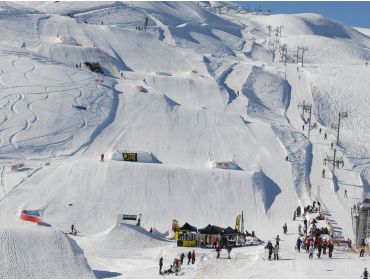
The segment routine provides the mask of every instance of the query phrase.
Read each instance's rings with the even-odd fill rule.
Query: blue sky
[[[260,7],[264,10],[271,10],[272,14],[281,13],[317,13],[330,18],[338,20],[350,26],[370,28],[370,1],[290,1],[242,1],[244,2],[236,2],[242,6],[256,9]]]

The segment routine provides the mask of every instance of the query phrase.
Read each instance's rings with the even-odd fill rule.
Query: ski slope
[[[231,3],[216,2],[222,13],[215,13],[195,2],[57,2],[0,2],[0,24],[4,27],[0,49],[0,233],[5,237],[1,253],[10,261],[13,251],[26,249],[26,241],[29,236],[35,244],[30,253],[43,255],[53,251],[49,270],[33,269],[38,260],[20,256],[16,263],[8,261],[2,271],[4,277],[58,278],[157,277],[158,258],[163,255],[167,264],[183,250],[167,239],[147,233],[151,226],[160,232],[169,231],[173,218],[201,228],[209,224],[234,227],[235,217],[243,210],[246,214],[244,226],[266,242],[281,232],[282,225],[287,222],[292,234],[285,236],[281,253],[285,260],[281,267],[272,262],[267,271],[263,246],[232,250],[233,260],[215,260],[214,251],[196,249],[199,254],[197,265],[185,267],[181,276],[187,278],[235,277],[262,278],[334,278],[357,277],[363,268],[351,252],[337,251],[338,260],[323,261],[317,266],[306,265],[306,255],[294,252],[298,221],[292,221],[294,209],[319,199],[337,237],[354,239],[350,208],[369,194],[370,140],[367,132],[369,111],[370,67],[365,64],[370,58],[370,41],[367,29],[355,28],[317,14],[265,15],[248,12]],[[141,214],[143,228],[115,225],[118,213]],[[324,166],[324,158],[333,156],[332,142],[344,161],[344,168],[336,169],[337,180],[333,180],[331,164]],[[49,227],[31,225],[19,219],[20,210],[35,210]],[[279,50],[272,47],[275,40],[287,45],[289,58],[286,65],[281,60]],[[311,122],[318,125],[307,136],[308,116],[298,105],[312,104]],[[341,121],[340,142],[336,148],[336,131],[332,127],[337,123],[339,112],[348,112],[348,117]],[[297,46],[306,46],[304,66],[293,61]],[[138,162],[120,161],[121,151],[139,152]],[[83,62],[98,62],[103,73],[92,72]],[[81,232],[80,236],[63,237],[72,224]],[[268,32],[267,25],[283,27],[281,37]],[[143,25],[146,16],[149,20],[146,32],[137,29]],[[227,168],[214,168],[225,162],[230,163]],[[349,264],[360,271],[344,270]],[[58,261],[62,256],[67,261],[63,267]],[[327,173],[325,179],[320,175],[324,167]],[[105,162],[98,161],[104,152]],[[344,198],[344,190],[348,190],[348,198]]]

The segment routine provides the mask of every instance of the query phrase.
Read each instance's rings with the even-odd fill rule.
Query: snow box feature
[[[115,151],[112,153],[110,158],[113,160],[120,161],[130,161],[134,162],[151,163],[163,163],[157,159],[152,153],[140,151],[134,152],[124,150],[126,151]]]

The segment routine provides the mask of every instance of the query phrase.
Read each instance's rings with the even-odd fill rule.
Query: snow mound
[[[96,250],[102,251],[104,255],[108,255],[112,257],[117,257],[127,253],[132,254],[132,250],[137,250],[158,247],[169,245],[171,241],[149,232],[142,228],[135,225],[125,224],[118,224],[100,233],[84,238],[80,241],[87,249],[94,248],[94,254]]]
[[[27,232],[22,229],[12,229],[0,230],[0,251],[1,257],[0,278],[95,278],[95,277],[84,256],[83,252],[75,242],[60,231],[44,230],[28,228]]]
[[[80,46],[82,45],[78,44],[76,40],[72,37],[64,37],[60,38],[60,43],[62,44],[74,46]]]
[[[123,154],[124,153],[136,153],[137,157],[137,162],[148,163],[161,163],[152,153],[140,151],[134,151],[136,152],[124,150],[118,150],[120,151],[115,151],[110,155],[110,159],[118,161],[124,161]]]

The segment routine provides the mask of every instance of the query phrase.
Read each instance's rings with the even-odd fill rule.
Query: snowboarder
[[[185,257],[185,254],[183,253],[181,253],[180,258],[181,266],[183,263],[183,261]]]
[[[279,246],[277,245],[276,244],[273,250],[274,256],[274,260],[279,260],[278,251],[279,253]]]
[[[296,211],[294,211],[293,220],[296,220]]]
[[[309,248],[309,258],[312,259],[313,259],[314,250],[315,250],[314,246],[312,243]]]
[[[284,234],[287,234],[287,224],[285,223],[283,227]]]
[[[285,159],[287,162],[289,159],[287,155]]]
[[[299,253],[300,252],[301,244],[302,244],[302,240],[300,238],[299,236],[296,242],[296,249]]]
[[[329,258],[332,258],[332,254],[333,252],[334,246],[331,242],[330,240],[328,246]]]
[[[305,125],[302,125],[302,130],[306,129],[305,128]]]
[[[317,204],[318,206],[318,210],[320,213],[321,209],[321,204],[318,200]]]
[[[280,238],[278,234],[276,238],[275,237],[276,243],[276,244],[279,248],[279,244]]]
[[[348,198],[347,194],[347,190],[345,189],[344,193],[344,197],[347,198]]]
[[[188,258],[188,265],[190,264],[191,258],[191,254],[192,256],[191,251],[189,251],[187,256]]]
[[[229,244],[227,248],[228,255],[228,259],[231,259],[230,255],[232,248]]]
[[[331,149],[333,149],[333,141],[331,144]]]
[[[102,152],[101,156],[101,160],[99,161],[104,162],[104,154]]]
[[[323,169],[322,172],[322,178],[325,178],[325,169]]]
[[[217,255],[216,258],[220,258],[220,255],[221,247],[219,243],[216,248]]]
[[[322,130],[322,129],[320,127],[319,132],[320,135]]]
[[[362,279],[368,279],[369,275],[368,270],[367,272],[367,268],[365,268],[364,271],[361,276]]]
[[[71,234],[74,234],[75,227],[72,223],[71,228]]]
[[[265,247],[265,249],[268,249],[268,259],[271,260],[272,253],[273,249],[273,246],[271,242],[269,240],[268,243]]]
[[[193,265],[195,262],[195,256],[196,258],[195,254],[195,250],[194,249],[191,255],[192,263]]]
[[[81,68],[81,61],[79,64],[79,68]]]
[[[163,260],[163,259],[162,255],[159,260],[159,274],[162,275]]]
[[[327,140],[327,135],[328,134],[324,133],[324,140]]]

